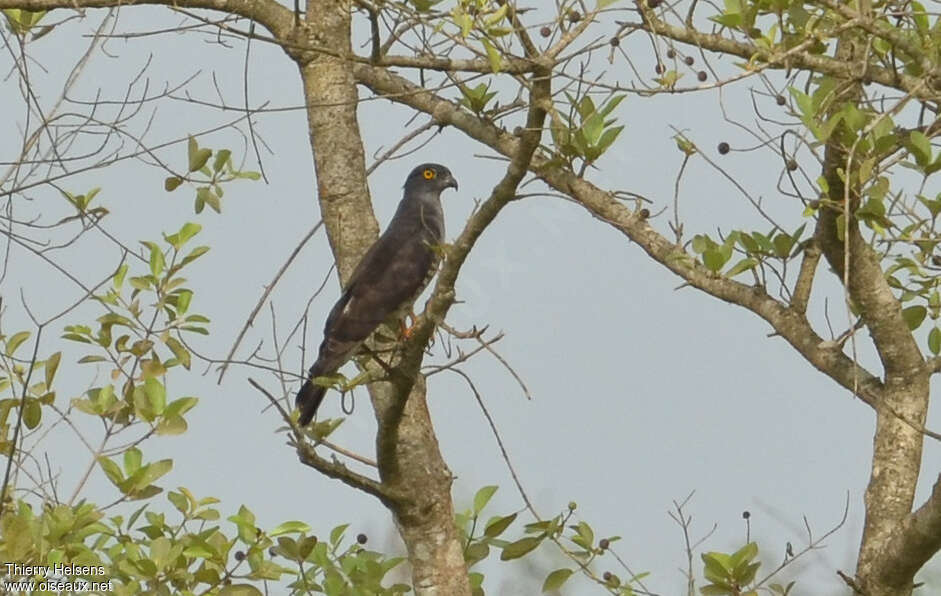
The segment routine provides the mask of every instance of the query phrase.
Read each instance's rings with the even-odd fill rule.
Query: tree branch
[[[879,557],[873,561],[874,572],[883,584],[902,588],[912,583],[912,579],[918,570],[941,549],[941,475],[939,475],[929,498],[894,529],[879,551]]]
[[[715,275],[704,267],[692,261],[688,254],[650,227],[640,212],[632,212],[610,194],[571,172],[550,163],[547,156],[535,154],[529,166],[548,185],[574,199],[594,216],[619,230],[643,248],[651,257],[693,286],[721,300],[747,308],[764,319],[814,366],[849,390],[854,391],[871,406],[877,402],[883,385],[880,380],[843,353],[840,345],[825,341],[815,332],[803,313],[777,301],[760,289]],[[511,158],[516,155],[521,141],[485,119],[476,117],[458,106],[394,74],[369,66],[356,66],[354,73],[358,80],[379,95],[431,115],[441,124],[454,126],[472,138]],[[449,263],[439,276],[439,284],[446,283],[449,276],[457,272],[448,272]],[[441,307],[430,305],[432,313]]]
[[[794,68],[811,71],[849,80],[866,79],[889,87],[903,90],[918,99],[936,101],[938,93],[941,89],[941,80],[932,81],[930,86],[926,85],[924,79],[873,65],[867,63],[865,71],[858,72],[858,64],[807,52],[788,53],[770,50],[751,43],[737,41],[718,34],[703,33],[691,27],[672,25],[661,20],[654,11],[646,7],[644,0],[635,0],[644,17],[644,23],[637,26],[653,34],[662,36],[706,50],[767,63],[774,69],[787,69]]]
[[[813,0],[813,3],[819,4],[839,14],[846,19],[857,22],[858,26],[872,35],[884,39],[913,58],[917,60],[918,66],[935,77],[939,77],[939,69],[933,65],[931,60],[920,47],[913,42],[911,38],[897,29],[883,22],[867,17],[852,9],[850,5],[834,0]]]
[[[804,248],[803,255],[797,280],[790,300],[792,308],[801,313],[806,313],[808,303],[811,292],[816,270],[821,256],[821,252],[819,247],[812,239]]]
[[[385,504],[390,506],[403,499],[376,480],[352,471],[344,463],[335,460],[331,462],[317,454],[315,450],[316,445],[310,443],[304,439],[303,431],[295,426],[289,414],[272,394],[251,377],[247,382],[266,397],[271,405],[279,412],[285,423],[291,427],[291,438],[288,442],[294,444],[300,461],[304,464],[315,469],[325,475],[338,480],[351,487],[376,497]]]
[[[304,464],[331,478],[338,480],[351,487],[360,490],[376,497],[386,505],[392,507],[405,497],[396,494],[386,486],[378,481],[352,471],[344,463],[337,461],[330,461],[318,455],[315,450],[314,446],[306,442],[299,442],[296,447],[299,460]]]
[[[274,0],[81,0],[77,2],[73,0],[0,0],[0,10],[13,8],[34,11],[48,11],[56,9],[70,9],[107,8],[140,5],[162,5],[172,8],[193,8],[214,10],[245,17],[262,25],[270,31],[279,39],[285,39],[293,28],[293,15],[291,11]]]

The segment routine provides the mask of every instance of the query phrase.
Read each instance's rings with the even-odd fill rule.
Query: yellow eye
[[[431,180],[435,178],[436,176],[436,172],[432,169],[425,169],[422,174],[425,179],[427,180]]]

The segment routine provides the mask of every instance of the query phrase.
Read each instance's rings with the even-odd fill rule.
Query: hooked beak
[[[444,188],[452,188],[458,191],[458,183],[454,177],[449,173],[447,177],[444,181],[445,183]]]

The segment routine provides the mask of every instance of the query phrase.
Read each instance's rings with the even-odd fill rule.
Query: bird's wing
[[[321,348],[317,368],[325,372],[334,370],[351,356],[360,343],[370,336],[376,328],[405,303],[413,299],[422,288],[434,261],[433,249],[421,235],[413,232],[409,226],[391,226],[367,252],[356,268],[347,287],[327,318],[324,329],[324,342]]]

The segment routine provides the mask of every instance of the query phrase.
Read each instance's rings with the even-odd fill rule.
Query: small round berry
[[[747,519],[749,519],[751,515],[749,511],[745,510],[747,511],[743,511],[742,515],[743,519],[749,520]]]
[[[602,578],[603,576],[604,581],[610,581],[613,576],[612,572],[607,571],[605,572],[604,572]]]
[[[686,56],[684,59],[685,64],[691,66],[694,62],[694,58],[691,56]]]
[[[730,149],[730,145],[726,142],[720,142],[717,149],[720,154],[724,155],[729,153]]]
[[[363,533],[359,533],[356,538],[357,542],[361,545],[366,544],[366,543],[368,539],[366,535]]]
[[[568,508],[570,511],[574,511],[577,507],[577,503],[573,501],[570,501],[568,504]]]
[[[697,76],[698,80],[702,82],[706,81],[708,77],[707,73],[704,71],[698,71]]]
[[[638,213],[638,214],[641,219],[645,219],[649,218],[650,214],[650,211],[646,208],[642,208]]]
[[[620,44],[620,39],[616,36],[611,38],[609,44],[613,47],[618,47]]]
[[[601,550],[605,550],[609,549],[610,543],[609,539],[605,538],[599,541],[599,547]]]
[[[787,169],[787,170],[792,172],[797,170],[798,169],[798,165],[796,161],[792,159],[788,160],[786,165]]]
[[[278,555],[278,554],[275,548],[273,547],[272,547],[268,549],[269,556],[274,557]]]
[[[663,64],[658,63],[655,67],[655,72],[658,74],[663,74],[666,70]]]
[[[552,34],[552,30],[547,26],[543,26],[540,30],[540,35],[545,38],[547,38]]]
[[[783,106],[786,104],[786,98],[782,95],[778,94],[775,99],[778,106]]]
[[[574,10],[570,10],[567,15],[568,19],[571,23],[576,23],[580,21],[582,17],[578,11]]]
[[[241,561],[245,559],[246,554],[242,551],[236,551],[234,555],[234,557],[237,561]]]
[[[676,57],[676,53],[674,49],[670,48],[666,53],[667,58],[668,58],[672,59]]]

